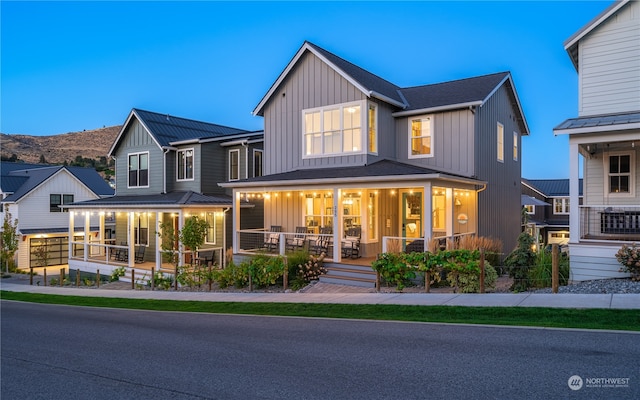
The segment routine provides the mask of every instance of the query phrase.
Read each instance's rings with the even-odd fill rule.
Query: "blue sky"
[[[12,134],[50,135],[122,124],[133,107],[250,130],[262,129],[262,118],[250,114],[306,39],[397,85],[415,86],[510,70],[532,135],[522,140],[523,177],[533,179],[568,178],[568,138],[554,137],[552,129],[565,119],[577,116],[577,74],[562,43],[610,5],[612,1],[527,1],[299,2],[222,2],[206,1],[186,2],[118,1],[98,2],[15,2],[1,1],[0,132]]]

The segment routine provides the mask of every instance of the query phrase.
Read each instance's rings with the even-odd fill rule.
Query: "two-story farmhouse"
[[[221,184],[233,189],[236,206],[243,199],[259,196],[265,199],[265,230],[284,233],[277,235],[275,248],[285,251],[295,231],[317,243],[317,237],[327,236],[328,245],[323,247],[334,262],[355,254],[344,249],[353,239],[358,241],[356,256],[372,257],[386,249],[391,240],[402,245],[421,238],[455,238],[464,235],[476,235],[500,239],[508,252],[514,247],[521,228],[521,137],[530,133],[510,72],[505,72],[448,82],[403,88],[385,80],[309,42],[305,42],[255,108],[254,115],[264,116],[265,176]],[[242,210],[235,206],[234,251],[240,253],[257,248],[261,239],[251,239],[251,232],[240,230],[239,221]]]
[[[0,190],[1,206],[0,218],[4,221],[4,212],[8,211],[13,219],[18,219],[18,233],[20,237],[17,254],[17,267],[22,269],[45,266],[67,265],[69,252],[81,256],[83,249],[70,247],[69,240],[69,220],[68,205],[75,202],[106,198],[114,195],[114,191],[94,169],[68,166],[54,166],[38,164],[14,163],[2,161],[0,165]],[[86,231],[88,237],[98,233],[98,217],[94,216],[87,220]],[[76,236],[73,240],[82,240],[81,236]],[[110,228],[107,221],[105,230]]]
[[[576,281],[627,276],[619,272],[620,267],[614,256],[623,243],[640,242],[640,2],[624,0],[614,3],[567,40],[564,46],[578,74],[578,117],[568,119],[554,129],[555,135],[569,135],[570,179],[570,248],[571,280]],[[583,206],[579,206],[579,158],[583,160],[584,197]]]
[[[563,246],[567,244],[570,236],[569,225],[570,199],[569,194],[569,179],[526,179],[522,178],[522,204],[527,222],[527,230],[535,240],[538,248],[543,245],[558,244]],[[582,178],[579,186],[580,202],[582,199]]]
[[[208,227],[204,247],[214,254],[214,262],[223,265],[227,238],[231,233],[231,222],[225,217],[233,205],[230,195],[217,183],[262,175],[262,131],[254,132],[137,109],[132,109],[107,155],[115,159],[116,193],[112,198],[74,203],[69,206],[71,225],[87,226],[86,219],[91,215],[100,215],[100,226],[107,217],[115,220],[115,231],[111,237],[86,235],[75,244],[86,249],[81,257],[72,256],[69,261],[69,267],[92,271],[104,265],[134,267],[134,263],[144,263],[160,269],[163,263],[161,238],[158,234],[167,223],[177,232],[184,227],[185,220],[192,216],[197,216],[207,221]],[[263,214],[259,201],[242,205],[247,207],[245,220],[248,227],[262,226]],[[183,263],[194,255],[180,243],[175,244]]]

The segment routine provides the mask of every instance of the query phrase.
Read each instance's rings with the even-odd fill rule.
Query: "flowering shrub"
[[[309,255],[308,260],[303,264],[299,264],[296,278],[298,278],[306,283],[308,283],[314,280],[318,280],[320,276],[327,273],[326,269],[323,265],[323,261],[325,257],[324,252],[319,256]]]
[[[616,254],[616,258],[618,262],[622,265],[621,272],[627,272],[631,274],[632,280],[640,280],[640,249],[635,243],[630,246],[626,245],[626,244],[621,247]]]

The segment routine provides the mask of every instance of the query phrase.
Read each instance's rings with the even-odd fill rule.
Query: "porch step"
[[[328,272],[320,277],[320,282],[347,285],[352,286],[367,287],[374,288],[376,280],[376,273],[372,270],[370,266],[364,266],[327,263],[324,265]]]

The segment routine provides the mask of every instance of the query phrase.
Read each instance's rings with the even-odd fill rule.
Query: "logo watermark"
[[[580,375],[573,375],[568,380],[568,385],[570,389],[576,391],[582,389],[583,387],[588,388],[629,388],[630,377],[611,377],[607,378],[603,377],[587,377],[583,379]]]

